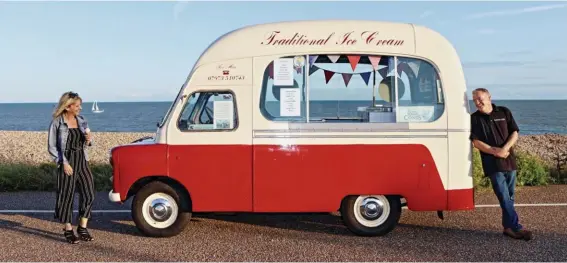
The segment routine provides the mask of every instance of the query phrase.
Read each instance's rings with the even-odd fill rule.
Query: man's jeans
[[[519,231],[523,227],[519,224],[519,220],[516,212],[514,208],[514,194],[516,179],[517,171],[513,171],[503,172],[498,172],[494,173],[489,176],[491,181],[494,192],[499,200],[500,206],[502,210],[502,223],[504,228],[510,228],[514,231]]]

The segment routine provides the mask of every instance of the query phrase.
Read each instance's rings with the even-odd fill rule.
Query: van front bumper
[[[113,202],[121,202],[120,195],[119,193],[114,193],[112,189],[111,191],[110,191],[108,196],[110,201]]]

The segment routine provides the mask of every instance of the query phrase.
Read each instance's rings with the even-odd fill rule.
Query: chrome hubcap
[[[353,209],[354,215],[357,221],[362,225],[366,227],[377,227],[385,223],[388,218],[390,214],[390,205],[388,200],[385,196],[381,195],[368,195],[364,196],[358,196],[354,204]]]
[[[163,193],[155,193],[147,197],[144,202],[142,206],[142,214],[146,222],[153,227],[162,229],[170,226],[176,222],[179,211],[178,210],[178,206],[174,198],[167,194]]]
[[[369,220],[374,220],[381,216],[383,212],[384,208],[384,203],[380,200],[373,197],[370,197],[363,200],[359,207],[360,213],[364,219]]]
[[[152,201],[150,206],[149,209],[149,213],[151,217],[155,220],[159,222],[163,222],[170,218],[173,212],[173,209],[171,205],[166,199],[162,198],[159,198]]]

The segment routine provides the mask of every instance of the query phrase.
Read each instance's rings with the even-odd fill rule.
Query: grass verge
[[[51,163],[47,163],[38,165],[25,163],[14,163],[0,162],[0,191],[6,192],[23,191],[55,191],[56,187],[56,166]],[[537,156],[524,152],[517,151],[518,174],[517,186],[543,186],[551,184],[567,184],[567,167],[553,167],[547,164]],[[90,166],[93,173],[96,191],[107,191],[111,190],[111,183],[112,169],[109,164],[101,164],[93,163]],[[473,152],[473,178],[475,189],[486,189],[491,187],[489,179],[483,175],[481,163],[480,153],[476,148]]]
[[[23,191],[55,191],[56,187],[56,178],[57,170],[55,164],[51,164],[49,163],[37,165],[24,163],[0,163],[0,191],[6,192]],[[106,164],[91,164],[90,166],[93,174],[96,191],[109,191],[111,188],[111,183],[110,178],[112,175],[112,169],[110,165]]]
[[[545,186],[551,184],[567,184],[567,170],[560,167],[559,170],[547,164],[538,156],[522,151],[516,151],[518,171],[517,172],[517,186]],[[477,149],[473,149],[473,176],[475,188],[486,188],[491,187],[489,178],[483,175],[480,153]]]

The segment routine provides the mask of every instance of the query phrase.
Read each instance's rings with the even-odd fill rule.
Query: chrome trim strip
[[[269,130],[263,129],[253,130],[253,133],[294,133],[298,132],[302,133],[331,132],[407,132],[411,133],[418,132],[470,132],[470,129],[391,129],[385,128],[387,129],[362,129],[352,128],[348,129],[342,128],[338,128],[332,129],[275,129]]]
[[[447,138],[447,135],[312,135],[290,134],[285,134],[283,135],[255,135],[252,137],[257,139],[272,138],[299,138],[297,139],[304,138],[344,138],[348,139],[355,138]]]
[[[470,133],[471,131],[471,129],[447,129],[447,132],[463,132]]]
[[[288,125],[288,129],[313,130],[321,129],[340,130],[384,130],[382,129],[391,130],[408,130],[410,127],[410,123],[373,123],[353,122],[349,123],[321,122],[304,123],[300,122],[289,122]]]

